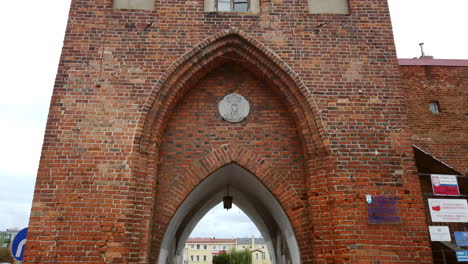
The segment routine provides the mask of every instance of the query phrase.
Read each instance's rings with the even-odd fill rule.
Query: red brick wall
[[[399,86],[400,73],[397,63],[386,1],[350,0],[351,15],[312,15],[307,13],[307,1],[261,1],[261,14],[203,13],[203,1],[155,1],[156,11],[111,10],[111,0],[92,1],[74,0],[51,104],[31,216],[26,258],[31,263],[146,263],[147,258],[155,259],[159,253],[158,243],[180,200],[202,179],[227,162],[236,162],[256,175],[275,195],[292,221],[301,250],[303,263],[368,263],[373,260],[409,263],[431,263],[430,252],[423,205],[411,151],[411,140],[405,117],[404,95]],[[194,110],[195,98],[212,100],[196,107],[215,107],[221,95],[219,80],[226,68],[215,70],[227,59],[234,59],[243,65],[247,78],[240,83],[234,79],[223,79],[225,83],[252,95],[253,102],[268,102],[275,116],[266,116],[268,110],[254,107],[251,121],[235,125],[252,138],[250,125],[262,125],[261,139],[248,142],[226,139],[227,131],[214,129],[211,134],[202,133],[201,145],[192,145],[184,160],[179,160],[176,139],[187,131],[168,132],[179,126],[185,129],[189,124],[176,120],[197,116],[196,122],[227,125],[218,119],[212,109],[201,115]],[[398,225],[368,225],[365,194],[397,196],[402,223]],[[191,164],[177,179],[191,179],[189,187],[180,191],[170,205],[161,202],[173,192],[163,179],[182,171],[169,171],[169,166],[177,163]],[[276,132],[279,142],[289,143],[281,149],[282,157],[276,157],[275,146],[269,146],[266,131]],[[251,84],[260,89],[253,92],[240,84]],[[171,186],[186,188],[182,181],[174,181]],[[221,142],[230,144],[220,148]],[[288,193],[296,193],[288,200]]]
[[[278,96],[274,94],[273,90],[261,82],[250,73],[239,66],[228,64],[216,69],[187,93],[174,110],[166,127],[160,151],[161,163],[156,194],[157,205],[155,209],[159,214],[172,216],[174,208],[178,208],[180,204],[198,182],[210,173],[203,174],[200,180],[185,172],[193,167],[194,162],[203,164],[202,160],[214,150],[221,149],[225,146],[229,146],[228,153],[222,154],[232,157],[246,155],[252,153],[262,158],[257,166],[246,167],[257,175],[272,192],[277,193],[280,202],[286,210],[294,208],[295,212],[290,214],[291,220],[298,229],[309,224],[306,211],[300,206],[302,210],[298,210],[298,204],[302,204],[301,197],[306,197],[305,172],[303,166],[304,162],[301,145],[294,119]],[[226,95],[233,92],[239,93],[250,101],[251,111],[246,121],[235,124],[222,120],[218,112],[218,102]],[[289,187],[292,192],[282,199],[282,193],[273,183],[271,179],[260,177],[258,169],[267,163],[276,170],[282,179]],[[155,221],[153,230],[164,230],[171,218],[160,218]],[[154,237],[153,250],[157,250],[164,234]],[[234,154],[232,150],[233,146],[245,153]],[[233,162],[246,166],[243,161],[233,158]],[[302,248],[308,246],[302,240]],[[216,157],[213,159],[218,160],[223,158]]]
[[[468,103],[468,67],[421,66],[401,66],[402,78],[403,86],[407,95],[407,105],[408,113],[414,144],[438,159],[444,162],[462,174],[468,174],[468,156],[466,152],[468,145],[467,137],[468,125],[467,113]],[[436,115],[429,112],[429,103],[432,101],[438,101],[440,106],[440,113]]]

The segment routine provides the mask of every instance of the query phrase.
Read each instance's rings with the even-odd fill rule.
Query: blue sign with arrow
[[[11,250],[14,258],[19,261],[23,261],[24,251],[27,239],[27,236],[28,228],[24,228],[17,234],[13,241]]]

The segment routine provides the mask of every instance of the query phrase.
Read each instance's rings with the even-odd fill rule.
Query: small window
[[[196,257],[197,262],[201,261],[200,260],[200,258],[198,254]]]
[[[439,114],[440,112],[439,102],[437,101],[431,101],[429,104],[429,108],[430,112],[432,112],[434,114]]]
[[[207,261],[207,256],[205,254],[203,257],[203,261]]]
[[[256,260],[258,260],[258,253],[256,253]]]
[[[207,249],[207,245],[204,245],[204,249]]]
[[[205,0],[205,12],[241,12],[260,13],[260,0]]]
[[[193,255],[190,256],[191,258],[192,263],[194,260],[194,256]]]
[[[246,12],[250,11],[250,0],[215,0],[216,5],[215,8],[217,11],[234,12]]]
[[[191,245],[191,249],[194,249],[194,245],[192,243]]]
[[[215,246],[214,244],[213,249],[216,249],[216,245]]]
[[[197,245],[197,249],[200,249],[200,245],[198,243]]]
[[[262,252],[262,259],[265,259],[265,254],[266,253]]]

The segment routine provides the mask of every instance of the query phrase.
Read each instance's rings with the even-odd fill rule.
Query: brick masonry
[[[468,155],[466,154],[468,147],[467,137],[468,125],[467,111],[468,105],[468,67],[455,67],[433,66],[401,66],[403,88],[408,95],[407,99],[408,103],[408,116],[413,137],[414,144],[450,166],[462,174],[468,174]],[[429,110],[429,102],[438,100],[440,108],[440,114],[432,114]]]
[[[350,15],[312,15],[307,12],[307,1],[289,0],[262,1],[259,15],[230,13],[203,13],[203,1],[155,1],[155,11],[113,10],[111,0],[73,0],[68,26],[51,104],[31,215],[25,263],[154,263],[159,254],[159,243],[172,216],[191,189],[221,166],[234,162],[251,172],[275,195],[290,219],[296,234],[303,263],[432,263],[423,202],[411,150],[412,139],[406,117],[405,94],[400,85],[400,71],[395,52],[387,1],[349,0]],[[366,194],[397,197],[402,224],[394,225],[371,225],[367,223]],[[217,115],[216,104],[227,93],[236,91],[252,101],[252,113],[244,123],[227,124]]]

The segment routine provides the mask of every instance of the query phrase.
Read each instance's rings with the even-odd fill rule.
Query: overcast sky
[[[0,10],[0,74],[0,181],[0,231],[12,227],[22,228],[27,226],[42,143],[49,105],[63,39],[70,0],[23,0],[21,1],[3,1]],[[426,54],[441,59],[468,59],[468,35],[465,30],[468,25],[468,0],[389,0],[398,54],[398,58],[410,58],[420,56],[419,43],[424,41]],[[214,208],[198,225],[193,235],[204,236],[228,237],[258,235],[258,231],[237,208],[230,210],[228,215],[222,208]]]

